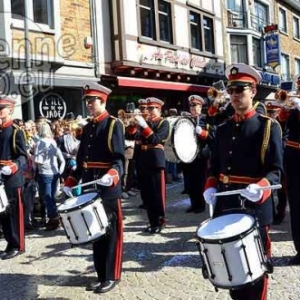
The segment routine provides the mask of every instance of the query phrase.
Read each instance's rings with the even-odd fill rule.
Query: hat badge
[[[88,84],[87,84],[86,85],[85,84],[83,88],[85,89],[83,90],[88,90],[90,88]]]
[[[238,72],[238,68],[237,67],[233,67],[230,71],[231,75],[236,75]]]

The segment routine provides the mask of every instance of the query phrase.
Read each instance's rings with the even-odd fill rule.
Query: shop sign
[[[173,68],[180,69],[190,70],[209,73],[215,74],[218,73],[223,74],[224,70],[224,63],[217,60],[201,56],[191,55],[183,51],[175,51],[167,49],[159,48],[147,47],[143,45],[139,45],[137,51],[138,49],[139,63],[145,63]]]
[[[265,72],[259,71],[260,74],[262,78],[262,82],[261,80],[260,84],[264,85],[279,86],[281,81],[280,76],[278,74],[274,74],[269,72]]]
[[[267,65],[271,66],[273,68],[280,64],[281,57],[280,44],[280,38],[278,33],[271,33],[273,34],[268,34],[265,38],[265,43],[266,55]]]
[[[40,114],[46,118],[51,120],[52,119],[63,119],[66,113],[66,104],[63,98],[59,95],[55,93],[48,93],[40,100],[39,107]]]

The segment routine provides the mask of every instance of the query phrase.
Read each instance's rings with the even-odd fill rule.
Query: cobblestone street
[[[172,184],[167,186],[167,228],[161,234],[151,235],[141,232],[147,223],[146,211],[137,208],[141,202],[138,196],[123,200],[124,224],[124,252],[122,280],[112,292],[101,296],[85,291],[85,286],[91,281],[96,280],[92,259],[91,245],[71,248],[62,228],[53,232],[46,232],[42,230],[32,231],[26,234],[26,253],[11,260],[1,261],[0,288],[0,299],[129,299],[165,299],[229,299],[228,292],[224,289],[216,293],[211,283],[202,277],[200,257],[194,239],[195,232],[200,222],[208,218],[208,213],[196,214],[188,214],[184,211],[189,205],[189,201],[185,194],[181,196],[182,184]],[[289,222],[287,218],[281,226],[273,226],[271,232],[275,268],[274,273],[270,275],[269,294],[269,299],[273,300],[300,299],[300,267],[293,267],[287,266],[287,260],[295,254],[289,231]],[[0,249],[4,250],[6,244],[2,238],[0,242]]]

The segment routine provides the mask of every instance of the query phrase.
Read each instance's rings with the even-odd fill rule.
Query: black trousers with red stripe
[[[166,204],[165,203],[166,196],[165,173],[165,169],[154,169],[151,174],[145,174],[141,172],[140,177],[140,184],[141,192],[145,197],[148,217],[150,226],[153,227],[161,226],[165,225],[165,208]]]
[[[267,275],[264,275],[261,279],[254,284],[250,286],[243,288],[235,290],[231,290],[230,293],[231,298],[235,300],[267,300],[268,279]],[[268,227],[260,227],[259,229],[263,244],[265,253],[269,259],[271,256],[271,243],[270,238],[268,233],[269,229]]]
[[[24,251],[25,249],[25,241],[24,218],[24,211],[22,199],[21,197],[22,193],[22,187],[15,187],[13,188],[5,188],[6,193],[9,200],[9,205],[6,210],[6,211],[0,214],[0,221],[2,225],[2,228],[5,240],[7,241],[7,246],[5,250],[6,252],[11,250],[15,250]]]
[[[93,254],[94,264],[97,274],[99,282],[103,282],[109,280],[119,280],[121,277],[121,273],[123,250],[123,219],[120,198],[115,200],[104,200],[103,203],[110,224],[108,228],[106,233],[98,240],[93,243]]]

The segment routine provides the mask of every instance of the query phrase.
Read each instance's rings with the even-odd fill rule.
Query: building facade
[[[207,89],[216,81],[224,78],[224,56],[222,26],[222,13],[220,1],[206,0],[138,0],[134,1],[116,0],[103,0],[98,4],[98,11],[97,15],[102,17],[97,18],[97,28],[100,33],[97,38],[99,47],[98,54],[101,77],[101,82],[113,90],[109,104],[114,112],[118,108],[125,108],[127,102],[136,102],[140,98],[155,96],[165,101],[167,107],[175,107],[179,109],[187,109],[187,97],[194,93],[206,96]],[[110,20],[104,19],[106,15],[110,15]],[[99,37],[103,38],[103,43],[101,44]],[[105,13],[106,8],[109,13]]]
[[[95,66],[91,49],[85,43],[91,35],[91,21],[89,0],[75,1],[67,0],[63,1],[55,0],[46,0],[42,1],[28,0],[27,14],[25,8],[26,1],[10,0],[12,1],[0,0],[0,23],[1,28],[0,35],[1,46],[0,50],[1,74],[0,88],[2,92],[8,94],[17,99],[18,104],[15,110],[15,117],[26,119],[35,118],[43,115],[50,119],[63,118],[67,111],[83,112],[85,108],[80,99],[82,95],[82,87],[85,82],[96,81]],[[28,83],[32,84],[33,104],[34,113],[30,109],[31,105]],[[26,35],[25,19],[27,20],[28,27],[27,52],[25,47]]]

